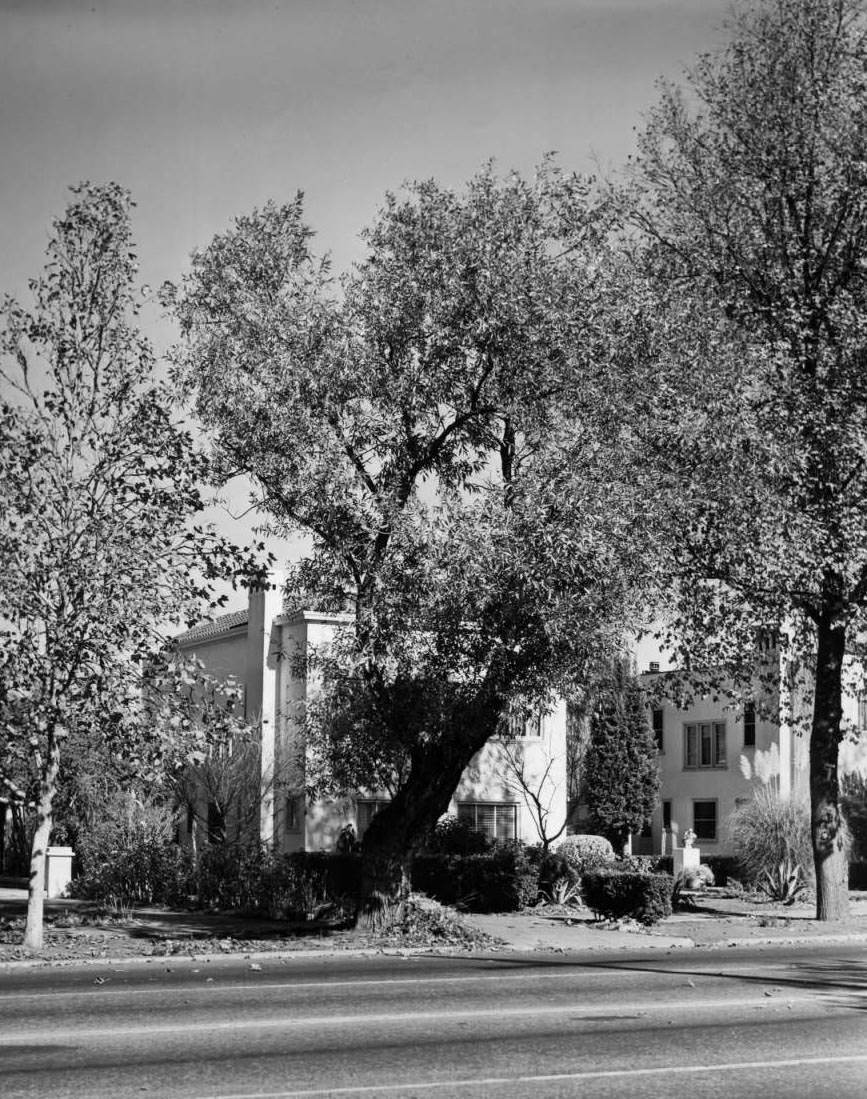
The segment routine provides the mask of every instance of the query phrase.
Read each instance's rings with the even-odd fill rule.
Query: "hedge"
[[[582,890],[584,901],[597,917],[613,919],[631,918],[645,925],[654,924],[672,914],[672,895],[674,883],[670,875],[662,874],[647,874],[606,868],[587,872],[582,878]]]
[[[534,851],[519,844],[498,846],[488,853],[462,856],[458,855],[432,854],[419,855],[413,860],[411,874],[413,889],[423,892],[441,902],[475,912],[503,912],[519,910],[535,901],[539,887],[539,861]]]

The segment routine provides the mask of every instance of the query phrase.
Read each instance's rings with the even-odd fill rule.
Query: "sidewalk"
[[[723,891],[713,890],[694,899],[694,910],[677,912],[649,930],[629,922],[617,927],[596,923],[584,908],[569,913],[541,908],[520,914],[470,915],[464,919],[481,930],[507,941],[513,949],[549,949],[566,951],[713,948],[781,943],[804,943],[825,944],[852,942],[867,944],[867,892],[850,891],[850,918],[842,922],[820,922],[816,920],[814,904],[784,905],[722,896]]]
[[[857,943],[867,945],[867,893],[850,893],[851,917],[843,923],[818,923],[811,905],[784,906],[721,896],[721,892],[713,891],[696,899],[694,910],[677,913],[649,930],[629,922],[619,925],[595,923],[586,909],[538,908],[522,912],[484,915],[463,914],[460,918],[468,933],[462,940],[408,943],[350,929],[336,929],[325,924],[288,924],[284,921],[226,913],[140,908],[122,916],[104,916],[89,902],[62,899],[46,901],[46,949],[41,961],[49,963],[219,954],[376,953],[391,950],[555,951],[560,953],[695,949],[753,945]],[[26,907],[26,891],[20,888],[0,886],[0,964],[26,963],[29,957],[19,945]]]

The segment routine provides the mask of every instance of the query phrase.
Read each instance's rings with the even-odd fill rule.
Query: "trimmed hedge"
[[[556,854],[565,858],[579,875],[614,862],[617,857],[609,840],[604,837],[590,834],[574,834],[566,837],[556,845]]]
[[[413,889],[421,891],[441,902],[475,912],[504,912],[520,910],[536,900],[539,887],[539,864],[535,852],[517,843],[496,847],[488,853],[462,856],[437,854],[418,855],[413,861],[411,873]]]
[[[645,925],[654,924],[672,914],[672,895],[674,884],[670,874],[648,874],[605,868],[587,872],[582,878],[582,890],[584,901],[597,917],[612,919],[631,918]]]

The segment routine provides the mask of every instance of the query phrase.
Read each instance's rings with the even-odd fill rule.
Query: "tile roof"
[[[246,626],[248,619],[248,611],[244,609],[219,616],[213,620],[201,623],[174,638],[175,643],[184,644],[209,640],[242,626]]]

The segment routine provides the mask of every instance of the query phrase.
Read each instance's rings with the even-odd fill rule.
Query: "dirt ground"
[[[500,947],[579,950],[652,945],[651,940],[677,941],[684,946],[713,947],[754,942],[862,938],[867,942],[867,892],[850,892],[850,919],[840,923],[817,922],[812,901],[785,907],[758,896],[732,896],[719,888],[689,897],[689,906],[648,930],[626,920],[617,924],[596,921],[585,907],[541,905],[522,912],[480,917],[464,916],[426,900],[403,927],[377,933],[313,922],[295,923],[229,913],[143,908],[114,914],[85,901],[65,900],[47,901],[43,961],[50,963],[87,960],[308,951],[332,952],[392,949],[489,950]],[[0,886],[0,964],[31,959],[21,945],[27,897],[23,889]]]

